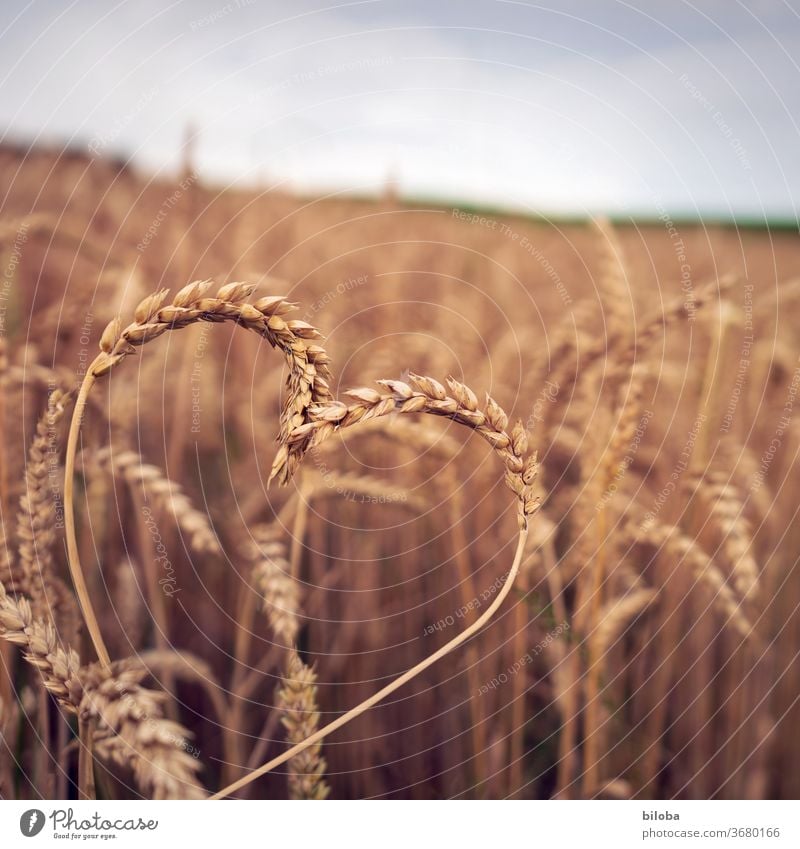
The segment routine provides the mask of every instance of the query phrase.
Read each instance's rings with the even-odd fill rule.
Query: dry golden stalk
[[[316,701],[317,692],[315,671],[302,662],[296,650],[290,650],[288,657],[286,672],[276,694],[277,707],[283,715],[281,720],[286,730],[288,743],[299,745],[318,730],[320,716]],[[321,800],[327,798],[330,788],[323,779],[327,764],[321,754],[321,744],[317,742],[301,751],[288,761],[288,773],[289,795],[291,799],[306,799]]]
[[[165,305],[167,290],[162,290],[143,300],[135,311],[134,322],[123,329],[119,320],[115,319],[105,328],[100,341],[101,353],[90,365],[78,393],[69,433],[65,466],[65,523],[70,571],[87,628],[101,663],[108,668],[110,660],[91,601],[80,564],[74,520],[74,468],[78,437],[86,401],[97,378],[108,373],[138,347],[170,330],[179,329],[199,321],[216,322],[230,321],[251,330],[282,350],[289,366],[288,395],[281,417],[280,439],[282,444],[270,475],[285,483],[290,479],[305,450],[302,440],[295,440],[287,447],[289,433],[307,421],[309,406],[330,401],[328,359],[325,349],[316,343],[321,334],[305,321],[282,319],[295,307],[280,296],[264,297],[251,304],[246,301],[255,288],[251,284],[234,283],[223,286],[214,297],[205,297],[209,282],[195,282],[181,289],[169,305]]]
[[[679,563],[685,563],[692,571],[696,580],[706,586],[712,594],[713,602],[725,618],[725,624],[733,627],[744,639],[751,640],[755,638],[753,627],[746,615],[739,600],[729,586],[723,574],[711,558],[691,539],[678,528],[655,521],[647,524],[643,530],[629,526],[623,530],[622,536],[627,543],[646,543],[655,547]]]
[[[132,492],[140,494],[144,498],[151,496],[159,509],[171,513],[177,525],[185,535],[192,548],[199,553],[222,554],[220,544],[208,521],[208,516],[195,508],[189,498],[183,492],[180,485],[166,477],[160,468],[152,464],[145,463],[138,453],[131,451],[114,452],[110,446],[92,453],[92,460],[97,462],[101,467],[110,467],[115,475],[122,477],[128,484]]]
[[[338,429],[395,412],[422,412],[447,417],[474,430],[487,440],[506,466],[505,482],[518,500],[519,535],[513,561],[504,583],[482,615],[443,646],[361,703],[275,758],[214,794],[211,798],[224,798],[301,753],[367,711],[459,646],[484,627],[502,604],[514,584],[525,549],[529,517],[539,509],[539,498],[533,493],[539,466],[535,455],[528,455],[528,436],[520,422],[515,425],[510,436],[506,433],[507,415],[488,395],[484,411],[479,411],[477,398],[469,388],[451,378],[447,382],[453,397],[449,396],[443,386],[432,378],[409,375],[410,384],[394,380],[378,381],[390,391],[383,394],[368,388],[352,390],[347,394],[358,402],[349,406],[336,401],[311,407],[309,411],[313,421],[296,429],[289,437],[289,443],[302,445],[305,450],[321,443]]]
[[[322,405],[312,405],[309,410],[312,421],[298,427],[289,435],[289,444],[302,444],[313,447],[322,443],[340,429],[394,413],[426,413],[449,418],[474,430],[487,441],[502,459],[506,467],[505,482],[519,501],[519,520],[521,529],[527,528],[527,517],[535,512],[539,502],[532,491],[538,467],[536,455],[526,456],[528,440],[524,427],[518,421],[510,435],[505,431],[508,426],[507,416],[491,397],[487,396],[484,409],[480,411],[477,398],[469,388],[451,378],[447,382],[452,395],[448,395],[443,385],[432,378],[411,374],[408,383],[396,380],[382,380],[377,383],[390,391],[384,394],[370,388],[353,389],[344,393],[357,402],[349,405],[337,401]]]
[[[0,696],[0,798],[9,799],[13,797],[13,771],[14,761],[11,754],[15,745],[16,730],[19,719],[19,705],[16,700],[7,702]]]
[[[595,513],[596,547],[590,575],[591,587],[587,603],[588,609],[588,665],[586,681],[585,750],[584,796],[589,799],[595,796],[601,783],[600,762],[605,741],[600,719],[600,681],[603,655],[607,649],[602,628],[605,587],[607,580],[608,504],[614,492],[615,482],[626,470],[624,462],[639,419],[644,380],[647,373],[647,366],[635,366],[623,362],[622,369],[628,374],[630,381],[620,383],[619,420],[598,462],[596,482],[592,481],[587,485],[587,491],[597,499]]]
[[[198,799],[206,796],[197,780],[198,760],[187,753],[188,732],[180,725],[163,717],[163,706],[166,695],[142,688],[141,681],[148,673],[139,662],[121,661],[107,668],[97,663],[81,671],[83,694],[77,709],[82,722],[93,724],[92,742],[96,753],[105,760],[132,771],[140,788],[154,799]]]

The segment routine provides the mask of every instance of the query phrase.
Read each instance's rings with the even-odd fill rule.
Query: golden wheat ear
[[[289,435],[290,444],[301,443],[304,451],[328,439],[338,430],[394,413],[424,413],[448,418],[473,430],[488,442],[505,466],[504,483],[514,493],[518,506],[519,534],[514,558],[506,578],[492,603],[481,616],[445,645],[364,701],[272,760],[214,794],[211,799],[225,798],[284,763],[295,761],[306,751],[317,753],[322,740],[370,709],[458,647],[488,624],[514,585],[527,540],[529,518],[538,510],[539,501],[533,490],[539,468],[536,454],[528,454],[528,436],[520,421],[507,433],[508,417],[499,405],[488,395],[482,409],[473,390],[451,378],[447,381],[448,390],[433,378],[411,374],[408,383],[396,380],[377,381],[386,391],[382,392],[369,388],[354,389],[346,393],[355,402],[349,405],[336,401],[310,407],[312,420]]]
[[[118,318],[109,323],[100,339],[100,353],[88,367],[77,396],[69,431],[65,464],[64,506],[68,557],[71,576],[88,631],[101,665],[109,669],[111,662],[90,597],[79,559],[74,516],[74,483],[75,461],[82,420],[90,392],[97,379],[107,374],[138,348],[169,331],[177,330],[198,322],[222,323],[231,322],[257,334],[283,353],[288,367],[287,396],[281,415],[279,439],[281,446],[271,474],[283,483],[287,483],[300,461],[306,446],[296,441],[287,447],[289,434],[308,421],[310,405],[330,402],[328,358],[324,348],[318,344],[322,334],[305,321],[283,319],[297,307],[281,296],[269,296],[248,302],[256,286],[245,283],[233,283],[222,286],[214,297],[207,296],[209,281],[197,281],[181,289],[170,303],[166,303],[167,290],[161,290],[146,298],[136,308],[133,322],[123,328]]]

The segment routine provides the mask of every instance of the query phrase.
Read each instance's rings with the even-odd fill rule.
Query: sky
[[[701,2],[578,0],[536,3],[523,0],[361,0],[347,3],[251,0],[24,2],[5,0],[0,7],[0,132],[4,139],[81,147],[95,155],[119,154],[149,172],[175,174],[188,126],[196,132],[194,157],[201,176],[225,185],[274,185],[301,192],[376,192],[393,179],[401,194],[554,214],[594,213],[797,218],[800,185],[800,0],[705,0]]]

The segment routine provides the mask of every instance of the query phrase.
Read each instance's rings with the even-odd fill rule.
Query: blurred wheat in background
[[[798,648],[800,637],[795,471],[800,435],[795,409],[798,394],[796,234],[673,223],[558,222],[378,199],[300,198],[275,190],[217,190],[187,166],[177,179],[145,179],[126,166],[75,151],[0,149],[4,201],[0,226],[2,349],[0,677],[0,794],[4,798],[198,798],[238,781],[369,697],[478,621],[510,585],[510,593],[486,628],[349,724],[237,790],[239,797],[588,798],[797,798]],[[65,543],[74,509],[75,541],[98,634],[75,596]],[[528,529],[518,575],[508,576],[518,532],[513,495]],[[74,412],[82,428],[65,488],[66,434]],[[88,374],[98,379],[87,397],[77,395]]]

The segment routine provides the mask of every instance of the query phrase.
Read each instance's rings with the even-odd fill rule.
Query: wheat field
[[[794,477],[800,447],[797,240],[792,232],[673,221],[544,220],[396,198],[300,197],[275,189],[222,190],[186,165],[176,180],[153,179],[119,163],[73,151],[1,147],[3,202],[0,210],[2,381],[0,624],[0,798],[135,798],[797,798],[800,603]]]

